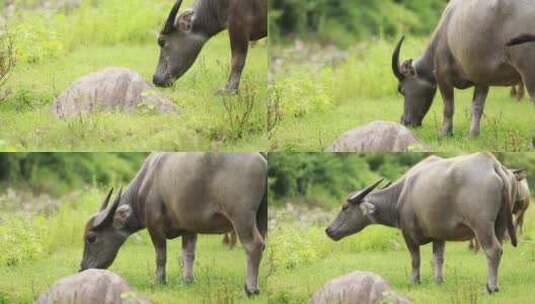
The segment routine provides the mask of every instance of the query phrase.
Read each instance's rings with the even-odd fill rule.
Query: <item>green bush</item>
[[[77,48],[92,45],[140,44],[155,41],[155,37],[165,19],[169,5],[168,1],[159,0],[155,1],[133,0],[99,0],[97,1],[83,1],[81,7],[68,14],[63,11],[56,11],[24,10],[11,20],[11,27],[14,31],[16,54],[20,61],[29,63],[42,62],[46,59],[56,58]]]
[[[324,235],[319,228],[312,228],[306,231],[289,225],[285,225],[284,229],[280,229],[273,231],[270,235],[268,250],[268,260],[271,261],[274,271],[281,271],[290,270],[296,267],[312,263],[317,261],[326,255],[330,251],[322,244],[326,244]]]
[[[44,253],[45,239],[42,238],[43,234],[39,233],[39,228],[42,228],[41,218],[28,218],[14,215],[0,221],[0,266],[14,266],[26,260],[36,258],[40,256]]]
[[[343,46],[353,39],[363,39],[371,35],[382,36],[397,36],[401,32],[409,32],[417,34],[430,34],[438,22],[443,9],[447,3],[442,0],[421,1],[417,0],[387,0],[383,1],[367,0],[354,1],[336,0],[317,0],[313,1],[301,0],[271,0],[270,5],[270,32],[272,39],[279,40],[288,36],[299,36],[305,38],[313,38],[321,42],[336,43]]]
[[[125,183],[132,179],[136,172],[140,167],[145,154],[141,153],[0,153],[0,184],[6,187],[27,188],[36,193],[42,192],[57,196],[70,191],[82,189],[86,185],[95,185]]]
[[[50,215],[38,214],[31,215],[24,213],[11,214],[5,217],[0,217],[0,266],[13,266],[28,260],[35,259],[52,253],[59,249],[72,246],[78,247],[82,242],[85,222],[97,211],[105,195],[105,191],[101,191],[96,188],[85,188],[82,192],[64,197],[58,209]]]

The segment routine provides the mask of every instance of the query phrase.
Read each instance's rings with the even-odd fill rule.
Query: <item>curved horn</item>
[[[393,72],[397,79],[401,81],[404,77],[400,70],[399,58],[400,54],[401,47],[404,40],[404,36],[402,36],[398,42],[394,51],[392,55],[392,68]]]
[[[100,211],[105,210],[107,206],[111,197],[113,190],[113,188],[111,188],[107,196],[103,202],[101,206]]]
[[[93,229],[97,230],[105,226],[111,222],[120,202],[121,197],[122,193],[122,187],[110,208],[107,209],[100,212],[95,218],[93,222]],[[109,201],[109,197],[108,195],[108,199]]]
[[[381,188],[381,190],[384,189],[388,188],[392,183],[392,181],[389,182]]]
[[[349,198],[348,199],[349,202],[356,203],[360,202],[363,198],[376,188],[384,179],[380,179],[380,180],[373,184],[374,185],[369,186],[365,189],[357,193],[353,196]]]
[[[162,33],[169,33],[173,31],[176,17],[182,3],[182,0],[178,0],[174,5],[170,12],[170,13],[167,19],[163,30]]]

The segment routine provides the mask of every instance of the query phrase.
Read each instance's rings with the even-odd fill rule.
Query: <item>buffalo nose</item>
[[[329,236],[331,236],[331,232],[330,228],[326,228],[325,231],[325,233]]]
[[[153,84],[157,86],[163,86],[163,83],[161,77],[159,77],[156,75],[154,75],[153,78]]]

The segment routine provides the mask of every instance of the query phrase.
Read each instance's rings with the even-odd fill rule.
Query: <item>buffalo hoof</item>
[[[244,288],[245,292],[248,297],[251,297],[259,294],[260,293],[259,289],[249,290],[245,284]]]
[[[475,138],[479,137],[480,133],[479,131],[470,131],[469,136],[471,138]]]
[[[452,137],[453,135],[453,131],[451,130],[442,130],[440,135],[442,136],[440,137]]]
[[[488,284],[486,285],[487,291],[490,294],[500,291],[499,290],[498,286],[497,286],[493,288],[491,288]]]
[[[183,283],[186,285],[188,285],[192,284],[194,280],[193,277],[184,277],[183,279]]]

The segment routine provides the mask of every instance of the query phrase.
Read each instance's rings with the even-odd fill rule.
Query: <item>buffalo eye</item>
[[[96,235],[92,233],[91,233],[87,235],[86,239],[89,244],[91,244],[95,242],[96,240]]]
[[[350,206],[346,203],[342,206],[342,210],[344,211],[348,209],[347,208]]]
[[[164,47],[165,45],[165,40],[162,38],[158,38],[158,44],[160,47]]]

